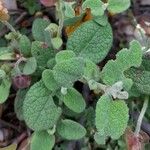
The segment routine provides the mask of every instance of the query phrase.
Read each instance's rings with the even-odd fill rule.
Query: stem
[[[63,36],[62,35],[62,31],[64,22],[64,14],[62,6],[62,1],[60,0],[58,0],[56,5],[57,13],[58,11],[59,25],[57,35],[59,37]]]
[[[149,96],[146,96],[144,102],[143,106],[138,119],[135,131],[135,136],[138,136],[141,129],[142,121],[143,119],[148,106]]]
[[[16,31],[12,25],[8,22],[7,21],[3,21],[2,23],[7,26],[8,29],[13,32],[17,32]]]

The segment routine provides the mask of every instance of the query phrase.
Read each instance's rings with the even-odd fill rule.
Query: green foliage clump
[[[87,143],[92,141],[93,146],[97,147],[107,142],[106,149],[116,140],[120,140],[120,138],[125,132],[128,125],[129,117],[129,110],[130,102],[125,100],[139,94],[138,97],[146,96],[150,96],[150,75],[149,58],[146,57],[139,42],[134,39],[130,44],[129,48],[124,48],[116,54],[116,59],[107,61],[103,68],[100,68],[102,62],[108,54],[112,46],[113,40],[113,36],[112,29],[107,16],[107,11],[112,14],[120,13],[128,9],[130,5],[130,0],[108,0],[107,2],[100,0],[84,0],[82,4],[80,14],[76,16],[76,2],[65,2],[61,0],[56,2],[56,16],[58,20],[58,24],[52,23],[47,19],[38,18],[34,20],[32,27],[32,35],[26,36],[15,30],[6,35],[6,39],[11,43],[6,47],[0,47],[0,103],[4,103],[9,97],[11,87],[17,90],[14,106],[15,112],[18,118],[26,123],[29,128],[34,131],[31,138],[31,150],[45,150],[58,149],[55,143],[59,143],[61,148],[67,149],[66,146],[67,140],[81,140],[81,146],[87,148]],[[68,34],[67,44],[62,36],[64,26],[71,30]],[[111,140],[107,141],[109,137]]]

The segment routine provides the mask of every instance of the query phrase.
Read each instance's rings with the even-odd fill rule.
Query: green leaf
[[[39,18],[35,20],[34,20],[32,28],[32,33],[35,40],[39,41],[43,41],[44,43],[45,39],[45,35],[44,31],[45,33],[45,29],[50,23],[48,20]]]
[[[76,56],[74,52],[70,50],[64,50],[59,52],[58,52],[55,57],[56,61],[56,63],[59,63],[67,60],[75,57]]]
[[[73,83],[81,78],[83,74],[84,70],[84,60],[81,58],[73,58],[68,60],[67,60],[63,62],[61,62],[55,65],[54,69],[53,67],[53,72],[55,80],[63,86],[66,86],[67,87],[73,84]]]
[[[67,88],[67,94],[62,96],[62,99],[64,103],[68,108],[77,113],[79,113],[83,112],[86,106],[85,100],[84,100],[82,96],[77,90],[73,88],[69,88],[68,90]]]
[[[89,60],[86,60],[86,62],[84,70],[84,78],[89,81],[89,80],[94,79],[92,80],[98,81],[100,78],[100,70],[96,64]]]
[[[19,40],[19,47],[21,54],[23,54],[25,57],[30,56],[31,52],[31,43],[28,37],[24,35],[22,35]]]
[[[23,69],[23,74],[28,75],[32,74],[36,71],[37,65],[37,63],[35,57],[30,57],[32,58],[28,58]]]
[[[9,78],[7,77],[3,79],[2,80],[0,84],[0,104],[4,103],[7,99],[9,95],[11,84],[11,82]]]
[[[103,60],[109,51],[112,45],[112,41],[113,37],[112,35],[112,31],[111,27],[109,23],[105,26],[101,26],[94,21],[89,21],[87,22],[82,24],[69,38],[67,44],[67,49],[74,51],[77,55],[86,59],[89,59],[95,63],[97,63]]]
[[[54,49],[58,49],[62,46],[63,42],[61,38],[59,37],[54,37],[56,38],[52,38],[51,41],[52,44]]]
[[[108,85],[112,85],[116,83],[117,81],[121,81],[123,82],[123,86],[128,90],[131,88],[132,84],[132,80],[124,76],[124,71],[128,69],[133,66],[136,67],[140,66],[140,65],[142,61],[142,52],[141,47],[138,41],[132,41],[130,44],[130,49],[124,49],[117,53],[116,58],[116,60],[112,60],[108,61],[108,62],[104,67],[102,71],[101,77],[104,83]]]
[[[49,59],[54,57],[54,51],[50,48],[46,46],[43,42],[36,41],[35,40],[32,44],[31,52],[33,57],[35,57],[37,61],[38,66],[45,67],[46,67],[47,63],[47,62]]]
[[[0,47],[0,60],[3,60],[1,61],[6,60],[15,60],[15,55],[11,50],[9,47]]]
[[[42,130],[46,130],[53,127],[56,123],[59,118],[61,113],[61,109],[57,107],[54,103],[52,96],[49,94],[51,94],[42,81],[39,81],[32,86],[27,93],[25,100],[24,99],[23,110],[24,118],[28,126],[32,129],[37,131]]]
[[[95,22],[102,26],[106,26],[108,23],[108,19],[107,15],[102,15],[104,16],[94,16],[93,19]]]
[[[53,73],[53,71],[49,69],[48,69],[44,70],[44,72],[42,74],[42,79],[45,85],[49,90],[53,91],[57,90],[60,86],[59,85],[54,78]]]
[[[143,57],[142,63],[140,67],[138,68],[132,68],[126,71],[125,73],[126,77],[130,78],[132,79],[134,83],[131,90],[130,91],[131,94],[129,95],[138,97],[141,94],[150,95],[150,62],[149,58]]]
[[[23,103],[25,98],[26,92],[27,94],[27,89],[23,89],[25,90],[19,90],[17,93],[14,104],[14,109],[18,119],[21,120],[23,120],[24,119],[23,114]]]
[[[95,16],[102,16],[103,15],[105,10],[104,3],[100,0],[85,0],[82,5],[83,10],[87,9],[85,8],[90,8],[91,9],[91,13]]]
[[[50,135],[45,131],[41,131],[39,132],[34,132],[31,140],[31,150],[52,150],[53,147],[55,143],[55,137],[54,135]]]
[[[105,141],[106,139],[105,138],[107,137],[100,135],[97,131],[94,136],[94,138],[97,144],[101,145],[105,145]]]
[[[52,69],[56,64],[55,58],[50,58],[52,59],[49,59],[47,63],[47,67],[50,69]]]
[[[128,9],[130,7],[131,3],[131,1],[129,0],[108,0],[108,9],[110,12],[116,14],[114,13],[119,13],[124,11]]]
[[[1,80],[2,79],[6,77],[6,72],[4,70],[0,69],[0,82]]]
[[[65,12],[65,17],[70,18],[76,17],[75,16],[75,12],[73,6],[74,3],[75,5],[75,2],[64,2],[65,6],[65,10],[64,14]]]
[[[83,138],[86,134],[86,130],[83,126],[76,122],[68,119],[64,119],[66,120],[63,120],[58,124],[57,129],[58,134],[63,138],[69,140],[77,140]]]
[[[110,136],[114,139],[118,139],[124,132],[127,126],[128,121],[129,117],[128,112],[128,108],[124,101],[118,100],[113,101],[113,99],[108,95],[103,95],[99,100],[97,103],[96,110],[96,127],[100,136],[107,138],[109,136]]]

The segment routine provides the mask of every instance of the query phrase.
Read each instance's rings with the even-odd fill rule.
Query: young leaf
[[[30,56],[31,52],[31,43],[28,37],[24,35],[22,35],[19,40],[19,48],[22,55],[23,53],[23,56],[28,57],[26,56]]]
[[[63,86],[67,86],[65,87],[72,85],[73,83],[74,82],[78,80],[82,77],[84,69],[84,60],[81,58],[71,58],[73,59],[69,59],[63,62],[61,62],[55,65],[54,69],[53,67],[53,72],[55,80]]]
[[[99,135],[106,138],[106,137],[110,136],[114,139],[118,139],[123,133],[125,130],[126,129],[129,117],[128,112],[128,108],[124,101],[119,100],[113,101],[113,99],[108,95],[103,95],[99,100],[97,103],[96,110],[96,127],[98,131]]]
[[[1,47],[0,50],[0,60],[3,60],[1,61],[6,60],[15,60],[15,55],[14,54],[9,47]]]
[[[45,85],[50,91],[54,91],[58,89],[60,86],[59,85],[54,78],[53,73],[53,71],[49,69],[48,69],[44,70],[44,72],[42,74],[42,79]]]
[[[102,75],[101,77],[104,83],[110,85],[111,85],[117,82],[118,81],[122,81],[125,88],[128,90],[131,88],[132,84],[132,80],[124,76],[124,71],[128,69],[133,66],[137,67],[140,66],[140,65],[142,61],[142,52],[141,47],[138,41],[132,41],[130,44],[130,49],[124,49],[117,53],[116,60],[112,60],[108,61],[108,62],[104,67],[102,71]]]
[[[39,81],[32,86],[27,93],[27,94],[24,101],[23,108],[23,112],[24,118],[28,126],[32,129],[37,131],[41,130],[45,130],[53,127],[56,123],[61,113],[61,109],[57,107],[54,103],[53,99],[50,94],[51,94],[42,81]]]
[[[100,0],[93,0],[95,1],[91,0],[85,0],[82,5],[82,7],[85,11],[86,8],[90,8],[91,9],[91,13],[95,16],[102,16],[103,15],[105,10],[104,5],[104,3]]]
[[[62,96],[63,101],[68,108],[77,113],[79,113],[83,112],[84,108],[85,110],[86,105],[85,101],[82,96],[78,91],[73,88],[69,88],[68,90],[67,88],[67,94]]]
[[[56,61],[56,63],[59,63],[67,60],[72,58],[76,56],[74,52],[69,50],[63,50],[65,51],[61,51],[57,53],[55,57]]]
[[[108,9],[110,12],[116,14],[114,13],[119,13],[124,11],[128,9],[130,7],[131,3],[131,1],[129,0],[108,0]]]
[[[64,119],[66,120],[63,120],[58,124],[57,129],[58,134],[63,138],[69,140],[77,140],[83,138],[86,134],[86,130],[83,126],[76,122],[68,119]]]
[[[62,46],[63,42],[61,38],[59,37],[54,37],[56,38],[52,38],[51,41],[52,44],[54,49],[58,49]]]
[[[84,78],[89,81],[89,80],[94,79],[92,80],[98,81],[100,78],[100,71],[97,65],[90,60],[86,60],[85,64],[84,73]]]
[[[105,143],[106,138],[105,140],[106,137],[101,135],[100,135],[97,131],[94,136],[94,140],[95,140],[97,144],[102,145],[106,144]]]
[[[73,6],[74,3],[75,5],[75,2],[66,2],[64,3],[65,7],[65,11],[64,14],[65,12],[65,17],[70,18],[76,17],[75,16],[75,12]]]
[[[55,136],[53,135],[49,135],[48,132],[44,131],[40,131],[38,132],[34,132],[31,140],[31,150],[52,150],[53,147],[55,143]]]
[[[31,52],[33,57],[35,57],[37,61],[38,66],[45,67],[47,64],[47,62],[49,59],[54,57],[54,51],[52,51],[49,47],[45,47],[47,46],[42,42],[36,41],[35,40],[32,44]]]
[[[23,120],[24,119],[23,114],[23,103],[25,98],[26,92],[27,94],[27,89],[23,89],[25,90],[19,90],[17,93],[14,104],[14,109],[18,119],[21,120]]]
[[[133,68],[129,69],[126,73],[126,75],[127,77],[132,79],[134,83],[134,85],[137,90],[136,92],[147,95],[150,95],[150,71],[143,70],[139,68]]]
[[[35,57],[30,57],[32,58],[28,58],[23,69],[23,74],[28,75],[32,74],[36,71],[37,65],[37,63]]]
[[[44,32],[45,29],[50,23],[48,20],[39,18],[35,20],[34,20],[32,28],[32,33],[35,40],[39,41],[43,41],[44,43],[45,39],[45,34],[44,36],[45,32],[44,34],[45,30]]]
[[[11,84],[11,82],[9,78],[7,77],[3,79],[2,80],[0,83],[0,104],[4,103],[7,99],[9,95]]]
[[[112,40],[113,36],[112,35],[112,31],[111,27],[109,23],[105,26],[101,26],[94,21],[89,21],[87,22],[82,24],[69,38],[67,44],[67,49],[74,51],[77,55],[86,59],[89,59],[94,62],[97,63],[103,60],[107,54],[110,49],[112,45]]]

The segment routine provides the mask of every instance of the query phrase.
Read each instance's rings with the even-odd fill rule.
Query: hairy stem
[[[141,129],[142,121],[143,119],[148,106],[149,97],[147,96],[146,95],[143,106],[138,119],[135,131],[135,136],[138,136]]]
[[[12,25],[8,22],[7,21],[3,21],[2,23],[7,26],[8,29],[13,32],[17,32],[16,31]]]
[[[64,14],[63,10],[62,1],[60,0],[58,0],[56,5],[57,13],[58,11],[59,24],[57,36],[60,37],[62,36],[62,32],[64,21]]]

